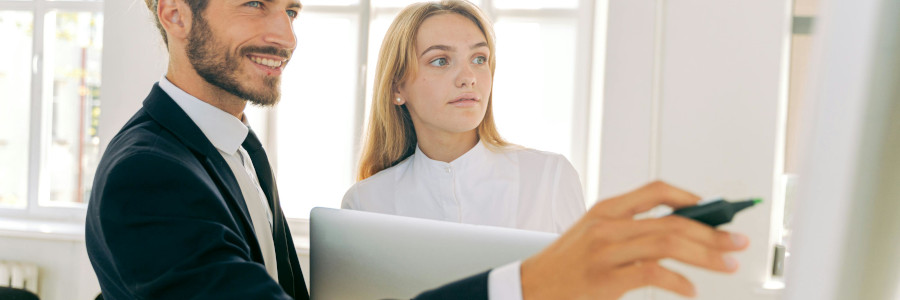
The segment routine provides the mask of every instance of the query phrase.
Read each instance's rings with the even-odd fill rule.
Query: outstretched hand
[[[737,270],[738,263],[728,252],[745,249],[750,244],[746,236],[718,230],[690,219],[674,216],[652,219],[634,220],[635,215],[649,210],[661,204],[676,208],[694,205],[701,199],[690,193],[662,182],[654,182],[626,194],[603,201],[595,205],[576,223],[555,242],[538,254],[524,261],[521,266],[521,276],[524,300],[547,299],[618,299],[630,290],[645,286],[655,286],[686,296],[695,296],[695,290],[691,282],[681,275],[663,267],[657,262],[662,259],[670,258],[699,267],[715,271],[731,273]]]

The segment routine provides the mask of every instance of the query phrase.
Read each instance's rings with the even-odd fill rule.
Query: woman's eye
[[[433,66],[440,67],[448,65],[447,59],[445,58],[439,58],[432,60],[429,64]]]
[[[483,56],[479,56],[475,58],[471,61],[475,64],[483,64],[487,62],[487,61],[486,57]]]
[[[255,8],[261,7],[262,3],[259,1],[252,1],[245,4],[250,7]]]

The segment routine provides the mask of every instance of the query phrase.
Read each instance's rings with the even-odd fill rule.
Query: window
[[[31,93],[31,70],[30,58],[32,46],[32,13],[20,11],[0,11],[0,33],[8,43],[23,47],[0,47],[0,56],[4,60],[0,67],[0,89],[5,94],[0,100],[0,129],[0,164],[0,197],[0,207],[11,207],[24,208],[27,202],[27,188],[29,136],[29,117]]]
[[[89,195],[94,171],[99,160],[97,131],[100,111],[100,66],[103,24],[102,2],[81,0],[55,1],[36,0],[30,1],[0,0],[0,32],[9,46],[0,48],[0,87],[5,94],[0,103],[4,109],[0,111],[0,166],[0,210],[3,214],[76,215],[82,212]]]
[[[417,1],[401,0],[307,0],[295,26],[299,44],[291,64],[282,77],[282,101],[273,111],[257,112],[265,120],[253,128],[267,127],[268,148],[277,172],[282,205],[288,217],[306,218],[313,206],[338,207],[347,188],[354,183],[362,134],[367,121],[374,77],[374,67],[384,34],[394,17],[404,6]],[[578,0],[555,1],[541,0],[482,0],[473,2],[484,10],[494,22],[497,38],[497,68],[494,84],[494,112],[501,135],[516,144],[565,155],[579,171],[586,190],[597,182],[586,180],[589,139],[600,139],[588,136],[591,55],[594,1]]]
[[[351,184],[356,151],[357,128],[362,126],[355,111],[358,104],[359,77],[360,69],[359,50],[360,12],[344,9],[324,8],[317,10],[305,1],[304,10],[294,25],[298,39],[298,47],[293,56],[291,66],[285,70],[282,80],[282,101],[277,105],[276,124],[275,144],[270,143],[268,149],[275,149],[278,180],[282,207],[289,217],[307,218],[311,208],[315,206],[339,206],[344,192]]]
[[[773,228],[779,233],[775,253],[775,267],[773,271],[773,279],[768,285],[781,289],[784,285],[784,267],[789,259],[793,217],[794,213],[794,200],[797,196],[797,176],[799,169],[797,165],[798,151],[800,139],[801,115],[803,110],[812,104],[805,94],[808,85],[814,36],[814,24],[820,9],[820,0],[796,0],[793,5],[789,88],[785,129],[784,159],[783,172],[780,178],[780,182],[783,187],[783,200],[774,217],[782,222]]]

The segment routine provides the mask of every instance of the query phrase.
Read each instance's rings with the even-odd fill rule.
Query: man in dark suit
[[[278,102],[280,75],[296,46],[292,22],[301,8],[298,0],[145,0],[154,15],[170,54],[167,74],[152,88],[142,107],[111,141],[98,167],[87,215],[86,238],[88,253],[106,299],[308,299],[308,294],[279,199],[276,182],[262,146],[247,124],[243,112],[247,102],[265,106]],[[659,205],[684,206],[697,202],[697,197],[659,181],[595,206],[563,236],[541,253],[522,262],[520,271],[516,268],[511,282],[495,280],[496,271],[482,273],[421,294],[420,299],[477,299],[500,298],[553,299],[574,298],[615,299],[634,287],[653,285],[685,295],[694,294],[689,280],[656,264],[659,259],[672,258],[714,271],[733,272],[738,266],[726,253],[747,247],[746,237],[719,231],[679,217],[634,221],[633,215]]]

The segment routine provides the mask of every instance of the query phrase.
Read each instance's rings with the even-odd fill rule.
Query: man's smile
[[[265,57],[251,54],[246,56],[253,62],[259,65],[267,67],[273,69],[280,69],[286,64],[287,60],[282,58],[272,57]]]

